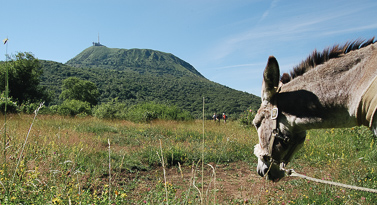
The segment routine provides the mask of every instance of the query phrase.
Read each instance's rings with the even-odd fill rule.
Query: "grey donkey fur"
[[[284,73],[280,79],[280,72],[278,63],[274,56],[270,56],[263,75],[262,94],[262,103],[253,122],[258,131],[259,143],[255,146],[254,153],[258,158],[258,166],[257,170],[260,175],[272,180],[281,179],[284,175],[280,168],[289,162],[293,155],[302,145],[306,135],[306,130],[321,128],[338,128],[364,125],[369,126],[377,136],[377,119],[375,112],[377,104],[376,88],[371,88],[371,84],[377,85],[377,46],[373,38],[366,41],[359,40],[341,45],[337,45],[320,53],[316,51],[292,71],[290,75]],[[278,107],[277,127],[281,136],[289,138],[294,144],[284,142],[280,139],[274,140],[272,150],[269,150],[271,138],[275,121],[271,119],[271,109]]]

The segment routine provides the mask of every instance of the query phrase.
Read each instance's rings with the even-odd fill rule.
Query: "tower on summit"
[[[93,42],[93,46],[105,46],[101,44],[100,45],[99,32],[98,34],[98,42]]]

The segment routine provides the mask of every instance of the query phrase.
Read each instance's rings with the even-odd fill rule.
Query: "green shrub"
[[[23,103],[20,107],[21,112],[28,114],[31,114],[39,107],[40,103],[35,103],[25,102],[27,103]]]
[[[6,103],[6,96],[5,98],[4,93],[2,93],[0,97],[0,108],[2,113],[4,114],[5,112],[5,105],[7,105],[7,113],[15,113],[19,112],[19,109],[16,102],[10,97],[8,97],[8,101]]]
[[[50,114],[57,114],[58,112],[59,106],[57,105],[52,105],[48,107],[49,113]]]
[[[192,115],[188,112],[182,110],[175,106],[171,106],[163,104],[159,104],[154,102],[150,102],[129,106],[124,103],[120,103],[116,99],[106,103],[97,106],[93,108],[93,114],[95,117],[109,119],[123,119],[135,122],[149,122],[157,119],[168,120],[177,120],[181,121],[186,120],[191,120],[193,119]]]
[[[127,114],[127,119],[132,121],[141,122],[149,122],[156,119],[169,120],[192,120],[193,118],[191,114],[187,111],[182,110],[175,106],[171,106],[163,104],[160,104],[152,102],[149,102],[141,104],[135,105],[129,108]]]
[[[77,100],[66,100],[59,106],[57,110],[58,114],[63,115],[75,116],[78,115],[83,116],[87,115],[91,115],[91,110],[90,103]]]
[[[126,104],[120,102],[119,103],[117,99],[113,99],[113,100],[107,103],[103,103],[100,105],[95,106],[93,109],[93,116],[94,116],[101,119],[124,119],[125,113],[127,109],[127,108]]]
[[[250,107],[248,110],[243,112],[240,116],[238,122],[239,120],[240,125],[245,126],[252,126],[252,122],[256,114]]]

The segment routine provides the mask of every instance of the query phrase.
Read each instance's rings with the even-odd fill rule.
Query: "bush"
[[[239,119],[239,123],[243,126],[252,126],[252,122],[256,114],[251,108],[249,109],[240,115]]]
[[[93,108],[93,115],[98,118],[115,119],[122,119],[131,121],[136,122],[149,122],[157,119],[168,120],[177,120],[181,121],[186,120],[191,120],[193,119],[192,115],[188,112],[182,110],[175,106],[170,106],[168,105],[151,102],[144,103],[131,106],[128,106],[124,103],[119,103],[116,99],[107,103],[99,105]]]
[[[5,112],[5,105],[7,105],[7,113],[15,113],[19,112],[19,109],[16,102],[15,103],[11,97],[8,97],[8,101],[6,103],[6,96],[5,98],[4,93],[2,93],[0,97],[0,108],[2,113],[4,114]]]
[[[113,100],[107,103],[104,103],[100,105],[95,106],[93,109],[93,115],[98,118],[103,119],[124,119],[125,117],[125,113],[127,109],[127,108],[126,104],[118,102],[117,99],[113,99]]]
[[[138,104],[140,105],[135,105],[129,108],[127,113],[126,114],[126,118],[131,121],[140,122],[149,122],[156,119],[169,120],[177,120],[181,121],[186,120],[192,120],[193,118],[191,114],[187,111],[182,110],[175,106],[171,106],[163,104],[159,104],[152,102],[147,102],[149,103]]]
[[[40,106],[40,103],[35,103],[25,102],[27,103],[23,103],[20,107],[20,111],[27,114],[31,114],[35,112],[34,111]]]
[[[57,105],[52,105],[48,107],[49,114],[53,114],[51,115],[56,114],[58,113],[59,106]]]
[[[65,115],[74,116],[78,115],[81,116],[91,115],[92,112],[91,111],[90,103],[77,100],[65,100],[59,107],[58,105],[57,113],[61,115]]]

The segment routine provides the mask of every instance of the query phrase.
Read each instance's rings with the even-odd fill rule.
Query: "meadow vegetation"
[[[254,146],[258,141],[255,130],[247,126],[241,126],[238,121],[221,122],[205,121],[203,134],[203,121],[199,120],[182,121],[162,120],[154,120],[140,123],[116,119],[102,119],[90,116],[82,117],[71,117],[55,115],[38,115],[33,123],[35,115],[13,114],[7,117],[6,147],[2,146],[0,177],[0,204],[163,204],[167,203],[174,204],[291,204],[371,204],[377,201],[377,194],[350,190],[312,182],[292,177],[288,177],[276,183],[266,181],[256,174],[256,157],[252,154]],[[377,158],[376,139],[366,127],[359,128],[318,130],[309,131],[303,148],[288,167],[310,176],[368,188],[377,188]],[[204,166],[202,171],[202,153],[204,157]],[[5,136],[3,126],[1,136]]]

